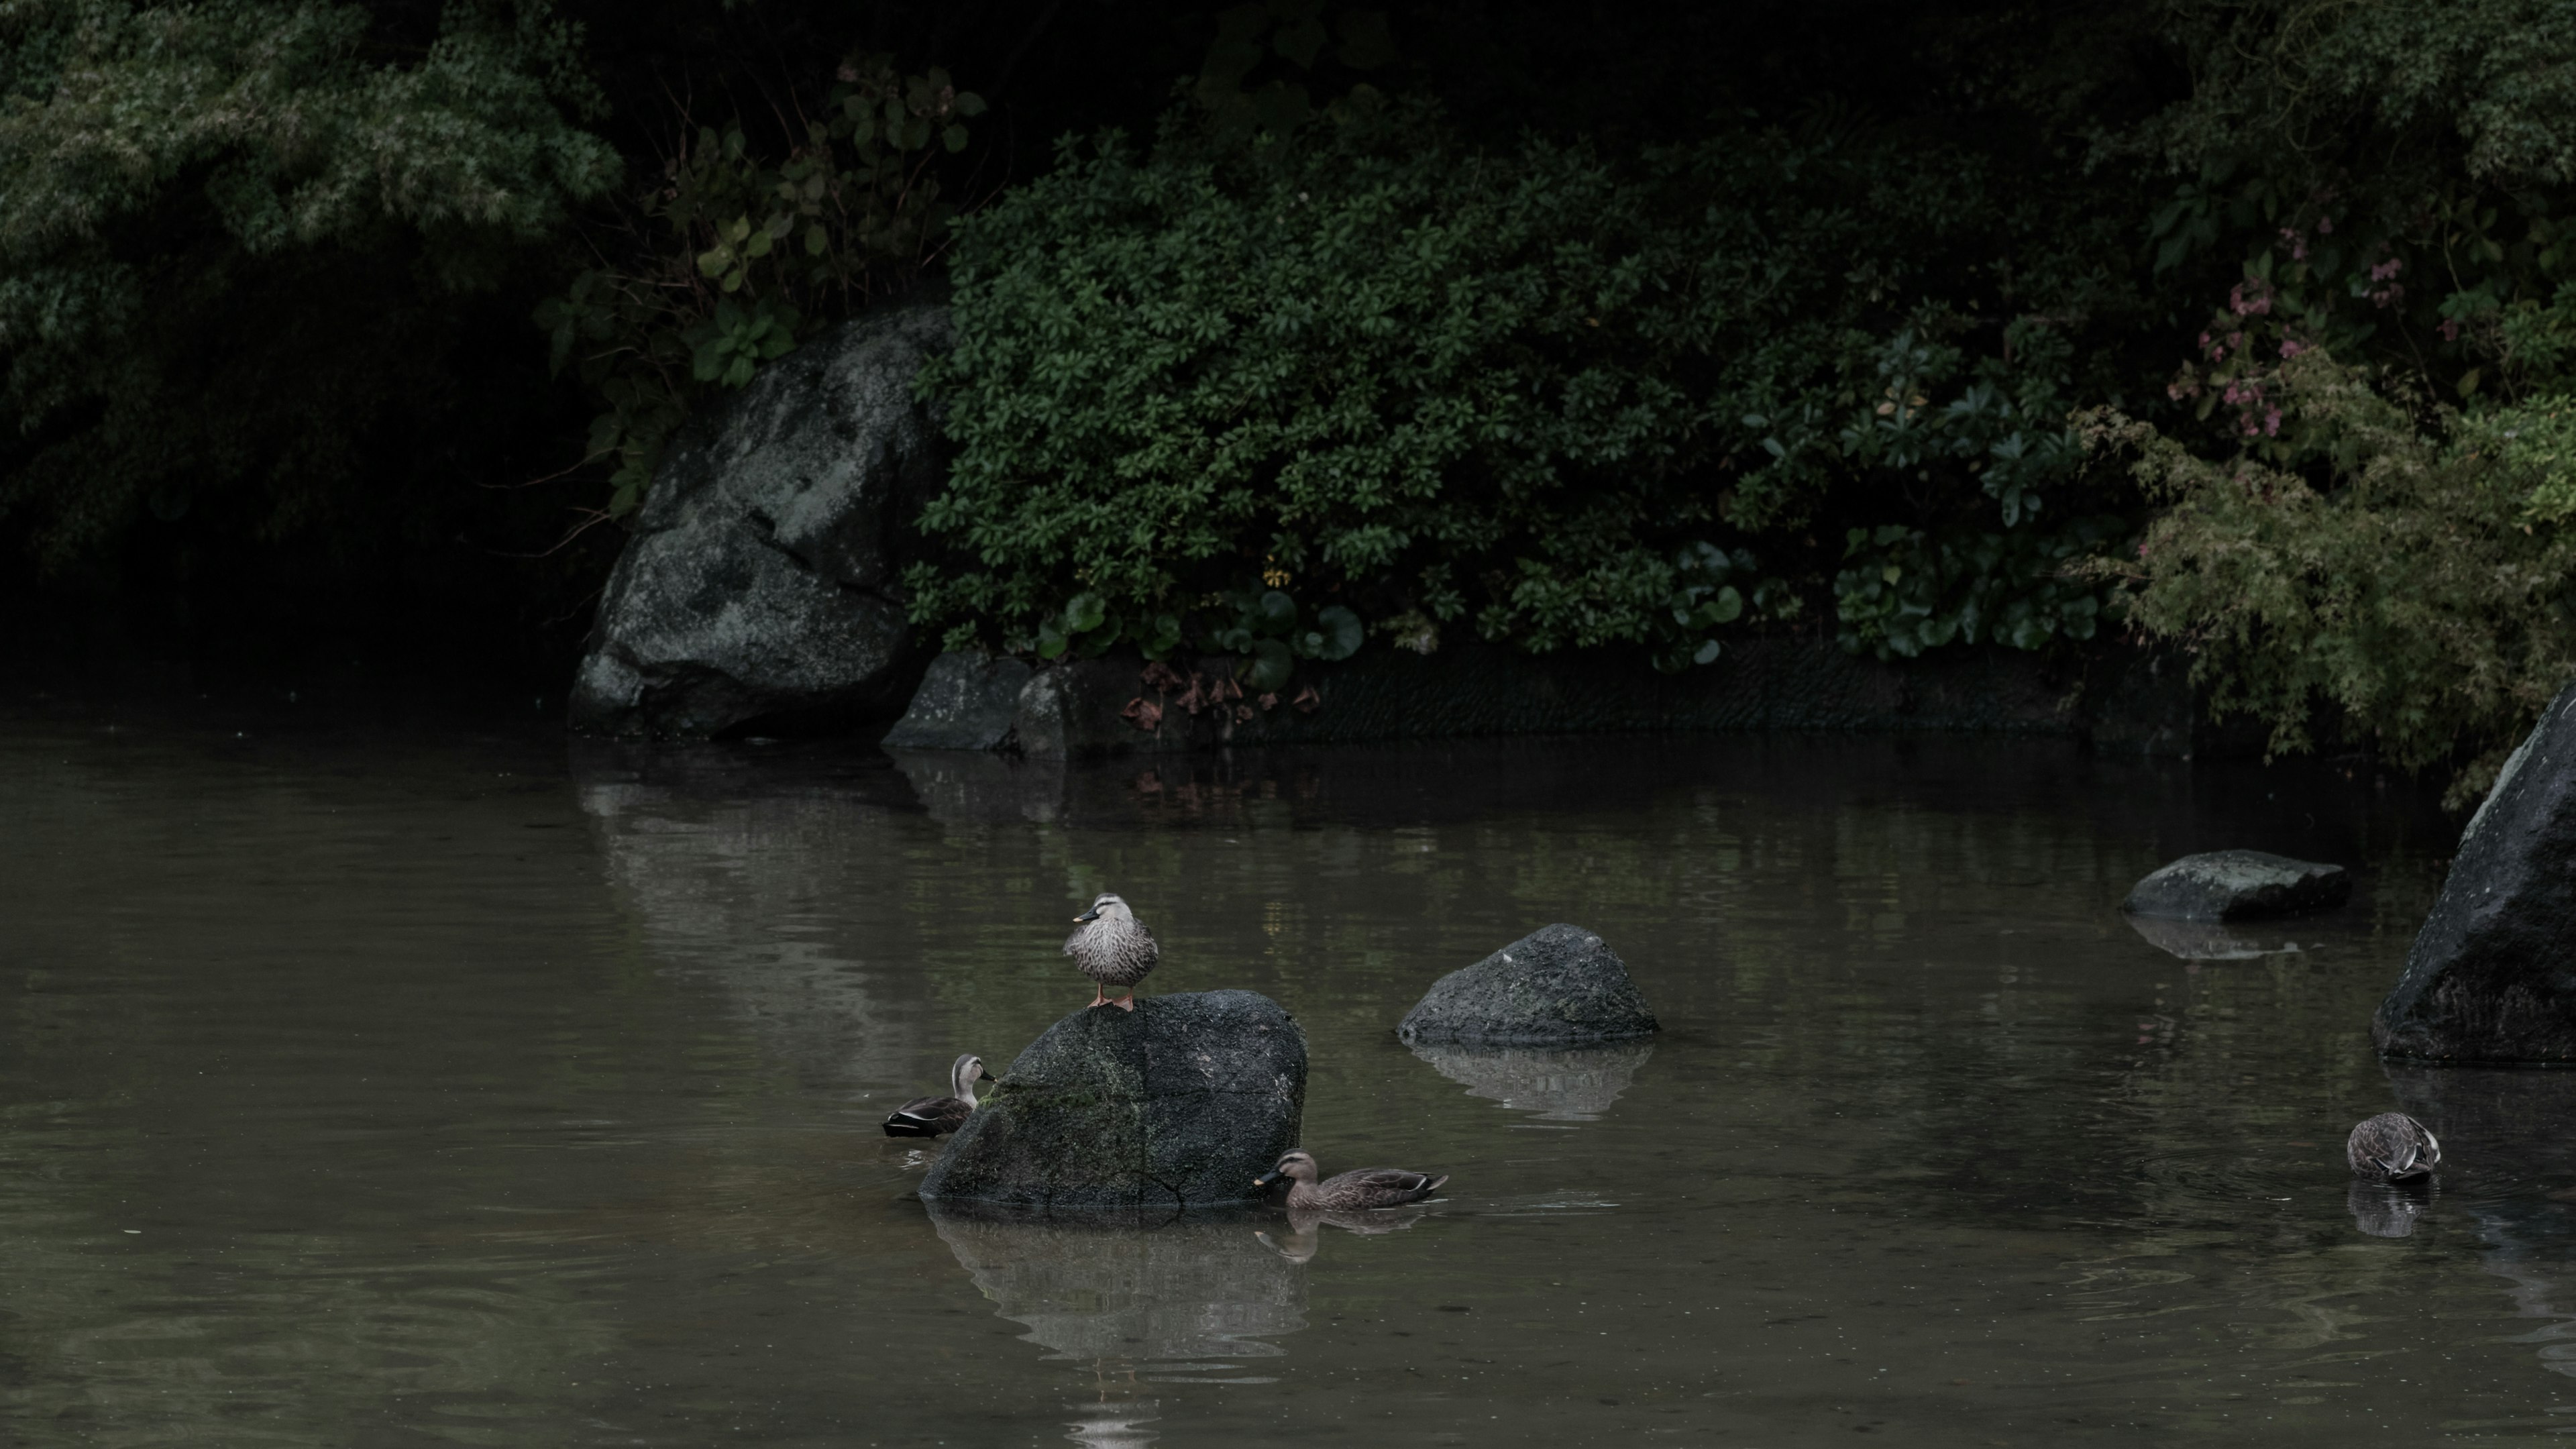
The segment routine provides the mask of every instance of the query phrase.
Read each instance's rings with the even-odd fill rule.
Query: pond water
[[[810,743],[623,752],[522,735],[20,710],[0,720],[0,1434],[25,1445],[919,1445],[1817,1443],[1871,1431],[1928,1444],[2526,1440],[2576,1429],[2576,1074],[2390,1073],[2369,1055],[2365,1026],[2436,886],[2457,822],[2340,769],[2118,761],[2039,742],[1766,738],[1505,743],[1058,770]],[[1439,1202],[1368,1235],[1257,1212],[1142,1231],[933,1219],[910,1194],[925,1162],[875,1124],[968,1049],[1001,1064],[1090,991],[1057,952],[1069,916],[1101,888],[1122,891],[1165,943],[1149,992],[1246,986],[1295,1012],[1313,1052],[1303,1138],[1327,1169],[1390,1164],[1453,1174]],[[1651,1044],[1551,1057],[1417,1056],[1390,1029],[1430,980],[1557,919],[1603,934],[1667,1024]],[[2358,896],[2334,916],[2163,946],[2114,911],[2132,880],[2176,853],[2243,844],[2352,863]],[[2429,1198],[2353,1191],[2339,1155],[2352,1121],[2400,1104],[2433,1121],[2451,1155]]]

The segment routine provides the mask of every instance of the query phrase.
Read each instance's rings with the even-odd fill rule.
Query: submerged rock
[[[2175,860],[2140,880],[2120,907],[2132,915],[2205,922],[2236,921],[2312,912],[2340,905],[2350,896],[2350,878],[2340,865],[2301,861],[2260,851],[2226,850],[2191,855]]]
[[[1049,1211],[1173,1210],[1258,1200],[1253,1181],[1298,1141],[1307,1064],[1304,1037],[1294,1018],[1269,998],[1245,990],[1142,997],[1132,1012],[1106,1007],[1081,1009],[1060,1020],[1022,1053],[932,1167],[919,1192],[925,1201],[982,1203]]]
[[[1628,1041],[1593,1047],[1557,1050],[1519,1047],[1498,1048],[1424,1044],[1413,1047],[1415,1055],[1475,1096],[1490,1099],[1511,1110],[1531,1113],[1544,1122],[1596,1121],[1629,1086],[1654,1049],[1650,1042]]]
[[[2570,941],[2576,941],[2576,685],[2553,701],[2473,817],[2432,911],[2413,944],[2403,976],[2373,1017],[2373,1039],[2382,1054],[2399,1058],[2482,1063],[2576,1063],[2576,973],[2569,970]]]
[[[933,659],[903,716],[881,742],[888,749],[965,750],[988,751],[999,747],[1011,736],[1019,699],[1033,672],[1026,662],[1008,657],[949,652]]]
[[[1477,963],[1440,978],[1401,1022],[1397,1034],[1405,1042],[1504,1046],[1574,1045],[1642,1036],[1658,1031],[1658,1024],[1619,958],[1597,934],[1563,923],[1547,926]]]
[[[571,700],[572,723],[585,731],[627,737],[704,738],[759,720],[882,717],[900,706],[910,683],[910,635],[899,583],[898,537],[941,481],[945,455],[932,419],[912,395],[912,379],[928,356],[950,345],[947,309],[916,303],[869,313],[772,364],[705,429],[684,435],[652,482],[605,592]]]

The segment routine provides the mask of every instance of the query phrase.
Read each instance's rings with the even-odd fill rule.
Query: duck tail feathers
[[[883,1122],[884,1133],[890,1137],[936,1137],[940,1131],[939,1124],[898,1110]]]

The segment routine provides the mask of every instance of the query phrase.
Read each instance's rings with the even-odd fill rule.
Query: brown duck
[[[2375,1181],[2400,1182],[2428,1177],[2441,1160],[2441,1147],[2432,1133],[2409,1115],[2388,1111],[2364,1120],[2353,1129],[2347,1141],[2347,1159],[2354,1175]]]
[[[1104,893],[1097,897],[1089,910],[1073,919],[1080,928],[1067,938],[1062,953],[1075,959],[1078,968],[1096,981],[1095,996],[1085,1009],[1111,1003],[1131,1012],[1134,1008],[1134,988],[1158,963],[1158,944],[1119,895]],[[1127,988],[1114,1003],[1105,993],[1110,984]]]
[[[971,1053],[960,1055],[952,1065],[952,1096],[926,1097],[908,1100],[883,1122],[884,1132],[891,1137],[934,1137],[960,1129],[978,1104],[973,1085],[978,1080],[993,1080],[979,1057]]]
[[[1424,1200],[1449,1180],[1447,1174],[1436,1177],[1403,1169],[1365,1167],[1318,1182],[1319,1168],[1314,1158],[1301,1148],[1283,1155],[1271,1172],[1254,1179],[1254,1186],[1267,1187],[1285,1178],[1293,1182],[1286,1202],[1292,1214],[1311,1211],[1328,1213],[1397,1207]]]

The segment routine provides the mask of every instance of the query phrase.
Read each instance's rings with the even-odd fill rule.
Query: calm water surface
[[[635,753],[531,739],[22,713],[0,722],[0,1439],[25,1445],[777,1445],[1843,1443],[1857,1430],[1928,1444],[2527,1441],[2576,1428],[2576,1074],[2388,1073],[2367,1052],[2366,1023],[2434,889],[2456,825],[2339,771],[2120,762],[2035,743],[1740,738],[1427,748],[1064,772],[804,744]],[[1304,1141],[1326,1164],[1449,1171],[1446,1197],[1392,1232],[1298,1234],[1276,1213],[1135,1231],[933,1220],[910,1194],[925,1160],[875,1124],[968,1049],[1001,1064],[1090,990],[1056,952],[1071,913],[1101,888],[1124,892],[1166,945],[1154,990],[1251,987],[1290,1007],[1313,1049]],[[1652,1045],[1560,1057],[1417,1057],[1389,1029],[1431,979],[1558,919],[1603,933],[1667,1023]],[[2362,884],[2337,916],[2168,952],[2113,910],[2131,881],[2176,852],[2239,843],[2349,861]],[[2456,1163],[2428,1203],[2350,1192],[2339,1141],[2353,1119],[2401,1104],[2431,1119]]]

